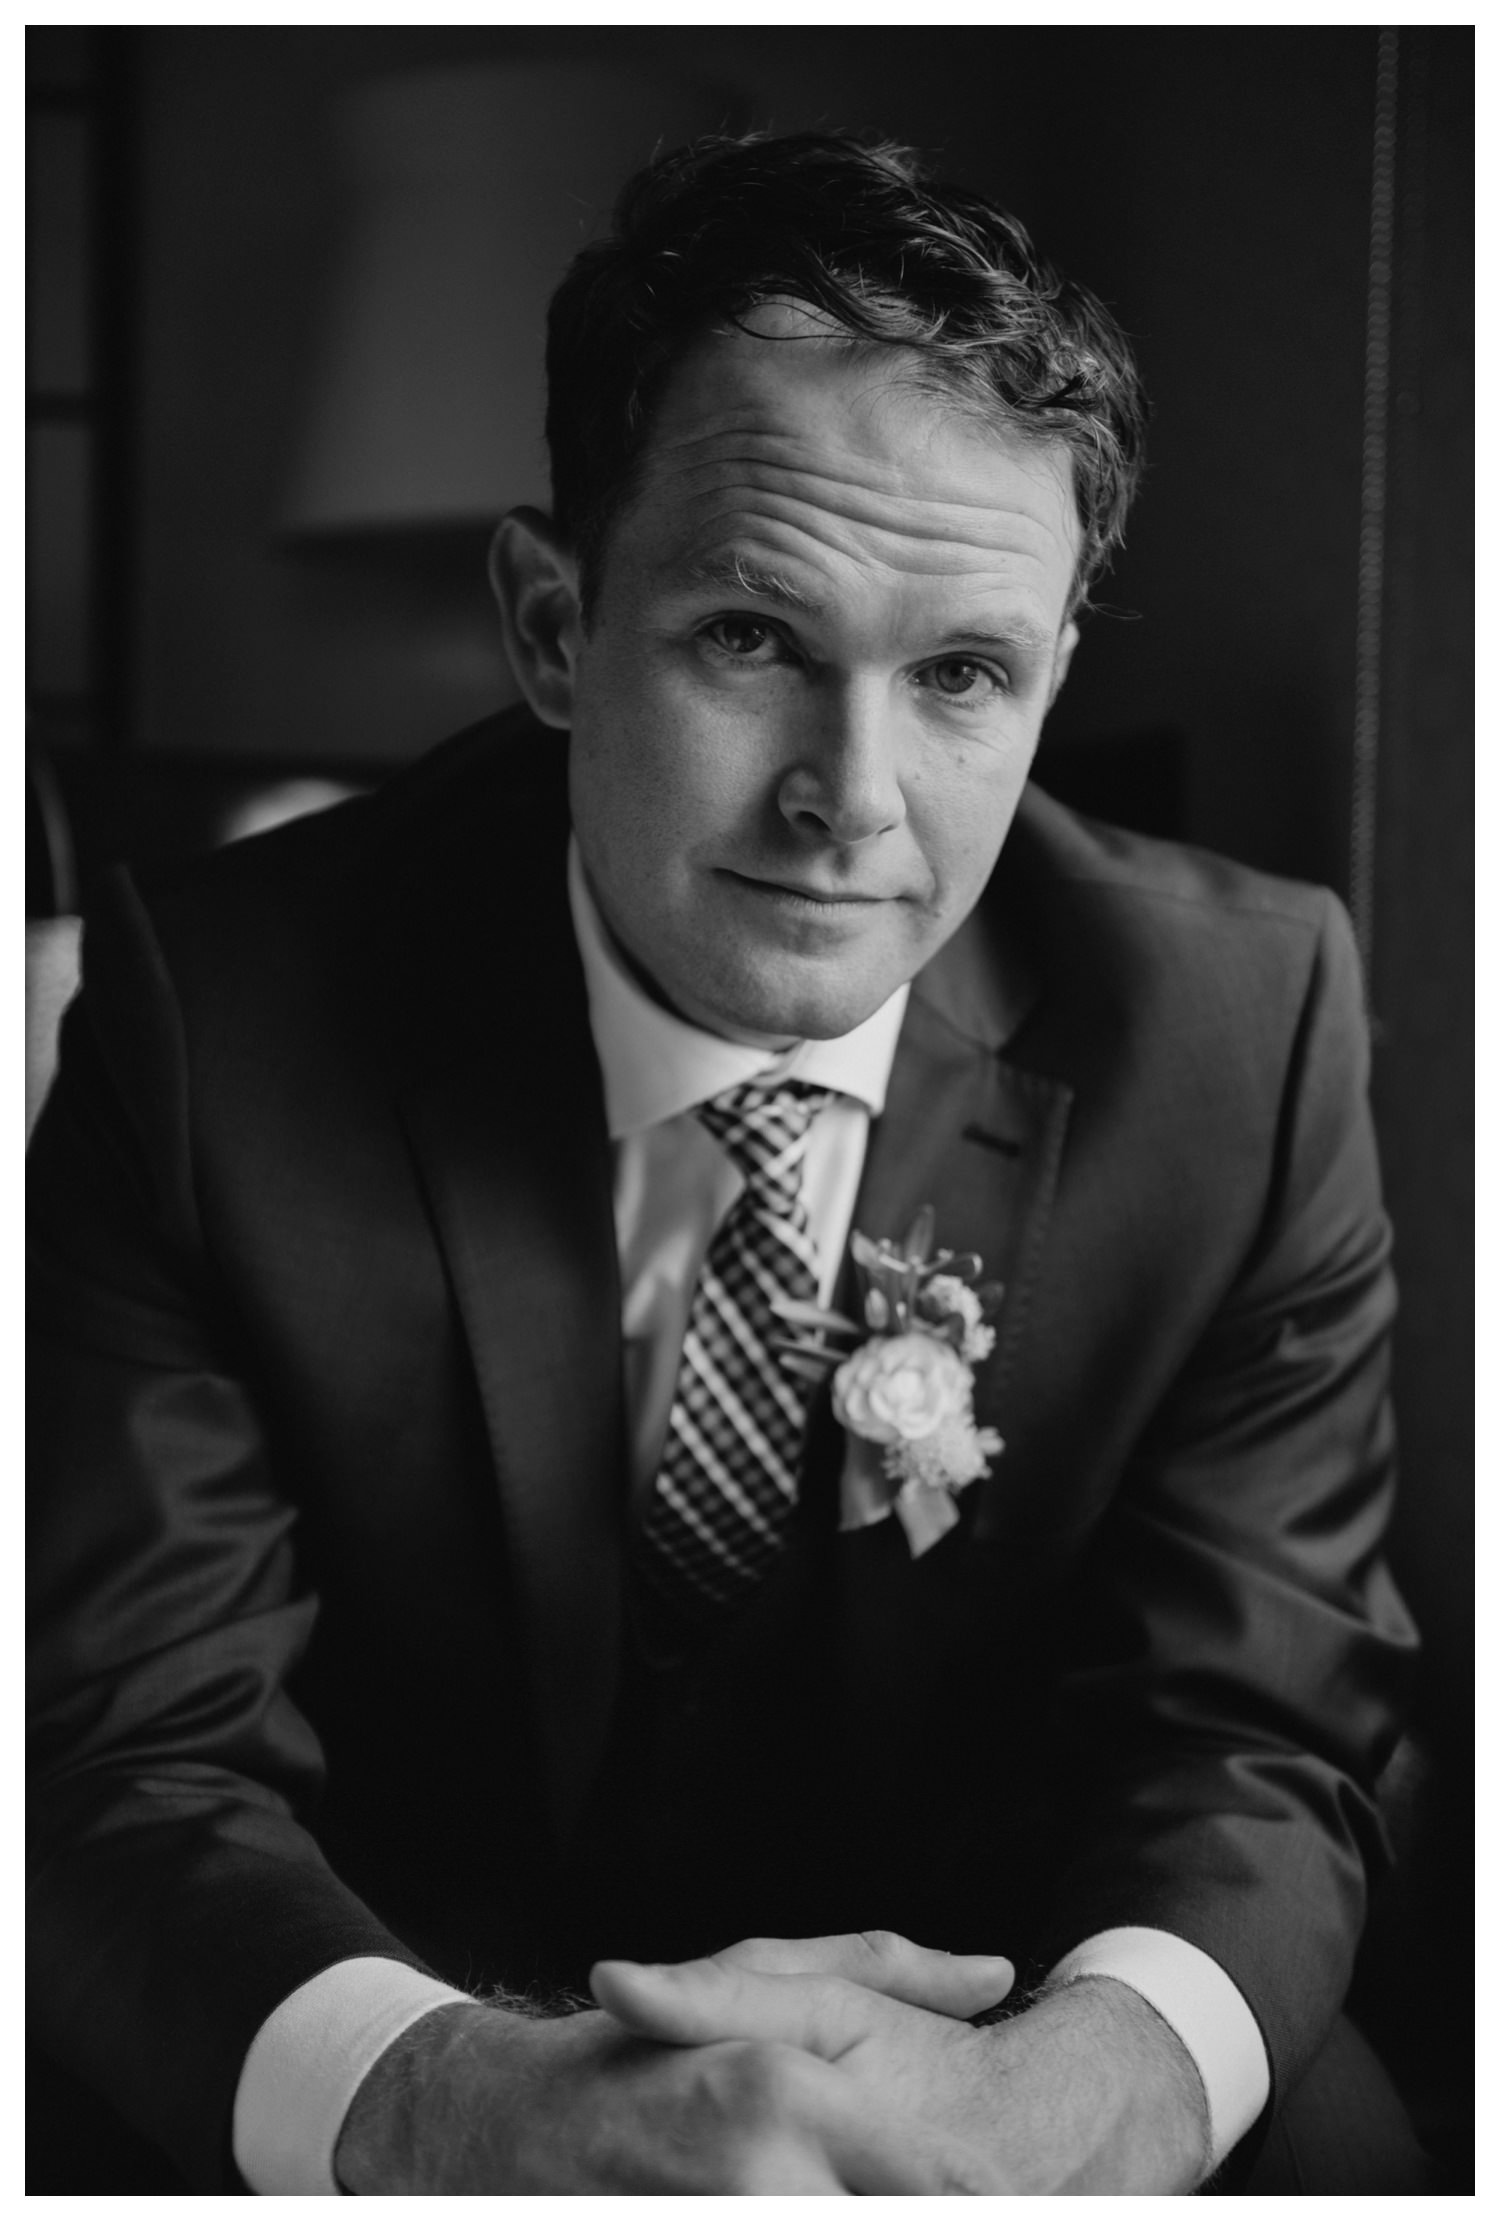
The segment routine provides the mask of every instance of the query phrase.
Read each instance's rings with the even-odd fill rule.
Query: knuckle
[[[992,2164],[980,2153],[969,2150],[949,2152],[943,2161],[939,2195],[986,2196],[1006,2194],[1012,2187],[998,2167]]]
[[[739,1940],[734,1944],[712,1954],[711,1963],[732,1968],[771,1972],[779,1970],[787,1959],[788,1947],[783,1940],[758,1936]]]
[[[899,1963],[910,1957],[914,1948],[904,1936],[889,1930],[861,1931],[857,1940],[879,1965],[886,1967]]]
[[[721,2046],[728,2098],[735,2117],[747,2125],[760,2126],[781,2119],[790,2109],[799,2080],[798,2068],[800,2055],[789,2048],[753,2040]]]

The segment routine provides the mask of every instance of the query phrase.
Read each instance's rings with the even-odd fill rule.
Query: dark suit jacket
[[[1392,1479],[1385,1357],[1393,1300],[1368,1113],[1359,986],[1348,927],[1331,897],[1089,824],[1029,792],[980,909],[916,983],[855,1218],[869,1234],[897,1233],[929,1201],[945,1245],[978,1249],[1007,1292],[977,1411],[1008,1445],[952,1535],[914,1564],[895,1524],[836,1535],[837,1428],[814,1418],[797,1543],[746,1613],[686,1650],[639,1621],[629,1578],[610,1151],[565,892],[565,744],[516,714],[462,736],[369,799],[243,845],[141,893],[125,878],[86,932],[84,992],[65,1023],[59,1081],[32,1143],[33,2025],[45,2046],[208,2184],[226,2179],[229,2108],[245,2049],[265,2014],[300,1981],[355,1952],[411,1957],[458,1981],[576,1979],[595,1950],[672,1953],[746,1934],[895,1926],[934,1944],[1004,1949],[1040,1964],[1107,1925],[1157,1923],[1208,1949],[1252,2002],[1282,2088],[1312,2053],[1343,1995],[1377,1836],[1370,1789],[1391,1745],[1413,1639],[1378,1555]]]

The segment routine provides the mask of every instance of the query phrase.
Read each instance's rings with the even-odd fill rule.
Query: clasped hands
[[[1019,2194],[1054,2191],[1187,2191],[1207,2167],[1207,2116],[1196,2074],[1176,2038],[1134,1992],[1111,1980],[1085,1980],[1053,1992],[1001,2025],[975,2029],[969,2021],[1007,1996],[1014,1972],[1005,1958],[951,1956],[880,1934],[794,1941],[754,1940],[678,1966],[601,1961],[590,1978],[600,2010],[544,2020],[476,2004],[440,2008],[418,2023],[370,2072],[347,2116],[335,2163],[343,2186],[362,2193]]]
[[[735,2188],[753,2192],[963,2193],[1006,2189],[980,2147],[970,2149],[964,2133],[963,2093],[981,2074],[984,2039],[968,2019],[1001,2001],[1013,1986],[1014,1967],[1002,1957],[948,1957],[885,1933],[797,1941],[751,1940],[695,1962],[656,1966],[606,1960],[593,1969],[590,1989],[609,2015],[638,2038],[694,2051],[698,2073],[709,2071],[731,2122],[751,2130],[732,2159]]]

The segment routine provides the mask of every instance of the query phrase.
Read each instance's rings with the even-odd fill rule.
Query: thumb
[[[954,2018],[967,2019],[996,2005],[1008,1995],[1014,1984],[1014,1964],[998,1954],[953,1954],[922,1946],[892,1931],[876,1930],[808,1939],[751,1938],[712,1955],[719,1962],[774,1974],[817,1974],[833,1976],[901,2002]]]
[[[633,2032],[667,2044],[698,2045],[733,2040],[789,2044],[831,2060],[868,2030],[881,2005],[877,1999],[846,1984],[808,1975],[798,1976],[761,1973],[714,1957],[679,1963],[653,1965],[621,1960],[599,1961],[590,1972],[590,1988],[598,2004]]]

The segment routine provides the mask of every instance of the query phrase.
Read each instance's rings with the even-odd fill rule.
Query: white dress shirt
[[[835,1091],[837,1098],[813,1120],[804,1165],[803,1195],[820,1260],[820,1300],[829,1303],[849,1234],[871,1118],[880,1114],[907,998],[905,986],[850,1035],[772,1053],[702,1032],[653,1002],[632,978],[608,940],[587,886],[575,844],[569,856],[569,891],[614,1155],[614,1210],[621,1269],[626,1398],[634,1489],[648,1490],[660,1459],[694,1287],[709,1242],[743,1184],[730,1160],[693,1113],[693,1106],[752,1078],[800,1079]],[[236,2094],[233,2140],[236,2163],[252,2189],[263,2194],[337,2194],[332,2155],[348,2104],[375,2060],[416,2018],[465,1994],[393,1960],[359,1957],[325,1969],[276,2007],[250,2045]],[[1132,1986],[1171,2025],[1195,2061],[1207,2096],[1216,2164],[1262,2111],[1270,2087],[1267,2054],[1254,2016],[1229,1976],[1203,1951],[1166,1931],[1133,1927],[1111,1930],[1081,1944],[1053,1970],[1053,1982],[1105,1974]]]

